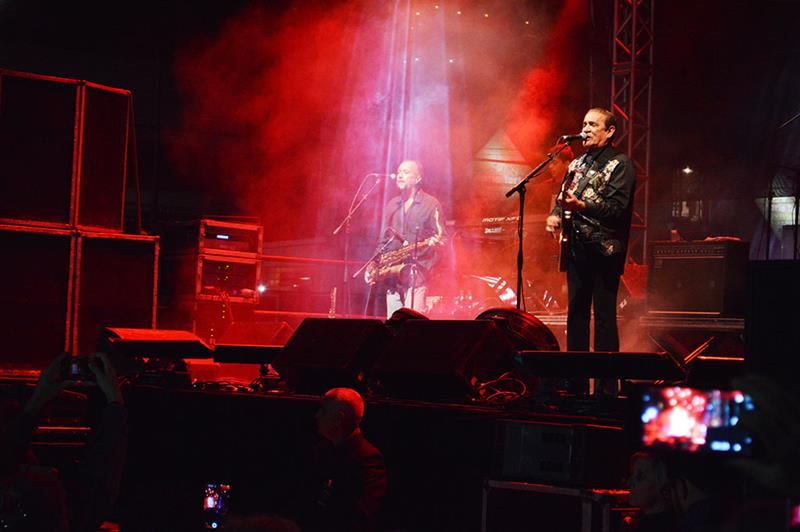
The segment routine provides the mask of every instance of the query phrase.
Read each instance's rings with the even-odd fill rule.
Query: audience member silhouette
[[[312,475],[307,486],[308,505],[297,519],[304,531],[343,531],[354,532],[375,530],[379,523],[380,511],[387,489],[388,482],[382,453],[362,435],[360,426],[364,413],[364,401],[354,389],[336,388],[327,392],[323,398],[316,416],[318,434],[324,438],[314,461]]]
[[[742,473],[765,488],[788,497],[800,498],[800,391],[790,388],[767,376],[750,374],[734,380],[733,385],[752,397],[756,409],[742,414],[741,425],[754,434],[761,456],[737,460],[734,464]]]
[[[666,463],[660,454],[653,452],[637,452],[631,457],[630,466],[630,472],[627,483],[630,492],[629,497],[629,503],[639,509],[633,528],[636,532],[662,532],[675,531],[677,524],[670,488],[670,480]]]
[[[11,398],[0,401],[0,499],[3,503],[0,507],[0,529],[7,530],[31,531],[46,530],[59,532],[68,530],[66,495],[54,469],[39,466],[20,436],[22,406]]]
[[[716,457],[699,454],[684,454],[676,453],[667,457],[671,493],[674,507],[678,515],[679,529],[682,532],[707,532],[720,530],[725,522],[733,515],[741,501],[741,479],[725,460],[721,460]]]
[[[749,374],[733,380],[733,386],[743,391],[752,397],[756,409],[742,413],[741,426],[753,435],[756,442],[755,456],[734,460],[730,463],[749,483],[748,497],[726,523],[724,532],[777,532],[792,529],[792,508],[800,494],[800,416],[800,394],[797,389],[788,387],[777,380],[763,375]]]
[[[10,529],[26,530],[79,531],[97,530],[101,523],[109,514],[116,498],[125,457],[127,441],[127,417],[123,399],[114,370],[105,354],[93,353],[87,366],[94,378],[80,382],[62,378],[62,365],[70,359],[68,354],[59,355],[42,373],[32,395],[23,408],[15,411],[10,401],[3,406],[2,425],[2,488],[13,503],[4,519],[16,521]],[[65,388],[79,386],[97,387],[102,393],[102,406],[97,424],[92,429],[81,460],[72,467],[62,469],[56,478],[54,470],[35,466],[29,447],[42,410]]]

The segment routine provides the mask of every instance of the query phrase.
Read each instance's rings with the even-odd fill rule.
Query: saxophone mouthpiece
[[[390,226],[386,228],[386,232],[390,234],[392,238],[396,239],[402,242],[406,240],[400,233]]]

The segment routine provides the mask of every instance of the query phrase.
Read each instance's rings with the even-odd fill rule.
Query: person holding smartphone
[[[81,460],[70,469],[61,471],[60,476],[67,495],[69,531],[96,530],[109,513],[116,499],[127,448],[127,414],[116,374],[106,354],[97,351],[80,362],[66,353],[61,354],[42,372],[33,393],[14,423],[11,438],[19,456],[22,449],[29,449],[32,436],[38,425],[38,419],[45,407],[57,397],[62,390],[75,387],[98,388],[100,405],[99,420],[92,429]],[[61,530],[61,525],[51,530]]]

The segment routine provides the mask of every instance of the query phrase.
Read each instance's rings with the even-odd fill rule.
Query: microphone
[[[388,177],[394,180],[397,176],[395,173],[385,174],[387,173],[370,173],[366,175],[368,176],[381,177]]]
[[[559,143],[570,142],[576,140],[584,140],[588,138],[588,134],[582,132],[578,134],[564,135],[559,138]]]

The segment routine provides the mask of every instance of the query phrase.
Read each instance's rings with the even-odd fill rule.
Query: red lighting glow
[[[552,26],[540,63],[528,73],[511,114],[510,122],[507,129],[515,144],[526,158],[533,160],[540,158],[548,149],[557,135],[553,129],[555,120],[562,112],[563,100],[573,73],[574,58],[580,54],[575,36],[586,21],[587,13],[584,0],[566,0]],[[576,117],[576,125],[580,117]]]

